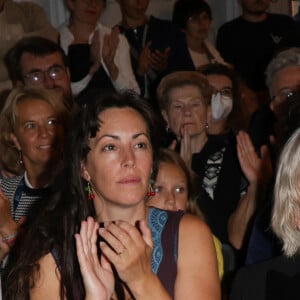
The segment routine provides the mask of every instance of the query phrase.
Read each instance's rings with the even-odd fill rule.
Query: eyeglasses
[[[274,101],[278,104],[280,104],[293,97],[295,93],[296,92],[290,89],[285,89],[283,90],[282,90],[276,95],[272,97],[272,101]]]
[[[66,72],[65,67],[63,66],[57,65],[53,65],[55,66],[52,66],[47,70],[46,71],[38,70],[31,72],[27,74],[23,77],[26,82],[31,84],[36,85],[42,84],[45,80],[46,73],[51,79],[56,80],[58,80],[63,78],[65,76]]]
[[[220,93],[222,96],[226,96],[232,98],[233,96],[232,92],[232,88],[227,87],[219,90],[216,89],[213,89],[213,94],[215,94]]]
[[[188,20],[189,22],[194,23],[199,23],[203,21],[211,21],[211,20],[210,16],[205,12],[203,12],[199,14],[194,14],[189,17]]]

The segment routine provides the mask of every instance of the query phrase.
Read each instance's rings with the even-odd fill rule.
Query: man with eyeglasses
[[[266,70],[266,82],[271,100],[270,104],[267,104],[253,114],[250,126],[249,132],[256,148],[259,149],[261,145],[270,143],[270,135],[274,135],[274,125],[277,115],[287,100],[290,99],[293,94],[300,89],[300,48],[289,48],[289,49],[279,52],[270,62]]]
[[[28,1],[24,2],[8,0],[0,0],[0,92],[7,88],[11,88],[11,84],[3,60],[6,52],[21,38],[27,36],[32,36],[34,35],[46,37],[54,41],[58,41],[58,31],[53,27],[48,19],[44,10],[40,5]]]
[[[275,162],[284,143],[289,137],[295,129],[299,128],[299,121],[300,105],[299,101],[300,83],[300,48],[291,48],[278,53],[270,62],[266,70],[266,81],[271,99],[269,105],[259,110],[253,118],[250,130],[251,137],[258,148],[263,144],[270,144],[270,136],[275,134],[275,139],[272,140],[274,153]],[[250,236],[246,260],[246,264],[256,263],[260,261],[268,259],[280,253],[281,245],[269,229],[270,219],[270,212],[272,209],[272,195],[269,195],[268,200],[262,208],[260,213],[254,221],[254,225]]]
[[[73,103],[70,79],[70,75],[68,67],[67,59],[61,47],[57,44],[47,39],[39,37],[28,37],[22,39],[11,48],[6,55],[5,61],[9,74],[14,86],[28,86],[40,88],[41,87],[54,90],[62,97],[66,107],[70,110],[72,109]]]

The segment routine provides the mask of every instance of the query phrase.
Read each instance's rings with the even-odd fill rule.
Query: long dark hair
[[[95,91],[93,95],[85,94],[87,104],[75,118],[68,137],[64,169],[62,173],[57,179],[52,191],[52,196],[48,199],[47,203],[35,218],[27,231],[20,236],[11,254],[11,265],[5,274],[3,283],[4,299],[29,299],[29,289],[34,286],[33,276],[39,269],[38,260],[55,248],[59,253],[59,267],[61,279],[61,285],[60,294],[61,298],[74,299],[74,281],[80,284],[81,280],[76,254],[74,234],[79,231],[81,221],[86,219],[90,215],[96,217],[92,201],[88,200],[85,190],[87,184],[81,176],[81,162],[85,160],[89,151],[89,139],[95,136],[101,128],[101,123],[99,119],[99,114],[107,109],[116,107],[121,108],[130,107],[137,111],[144,119],[148,129],[153,151],[153,176],[156,175],[158,163],[158,147],[159,141],[157,133],[159,129],[156,116],[147,102],[131,92],[117,93],[112,93],[100,96]]]

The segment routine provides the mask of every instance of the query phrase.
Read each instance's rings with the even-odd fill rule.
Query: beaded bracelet
[[[9,247],[12,247],[16,239],[17,235],[16,233],[11,235],[10,235],[3,238],[2,237],[2,241],[6,243]]]

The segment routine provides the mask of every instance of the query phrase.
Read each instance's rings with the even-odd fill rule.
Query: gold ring
[[[124,253],[125,247],[123,247],[123,249],[121,251],[117,252],[118,257],[119,256],[123,254]]]

